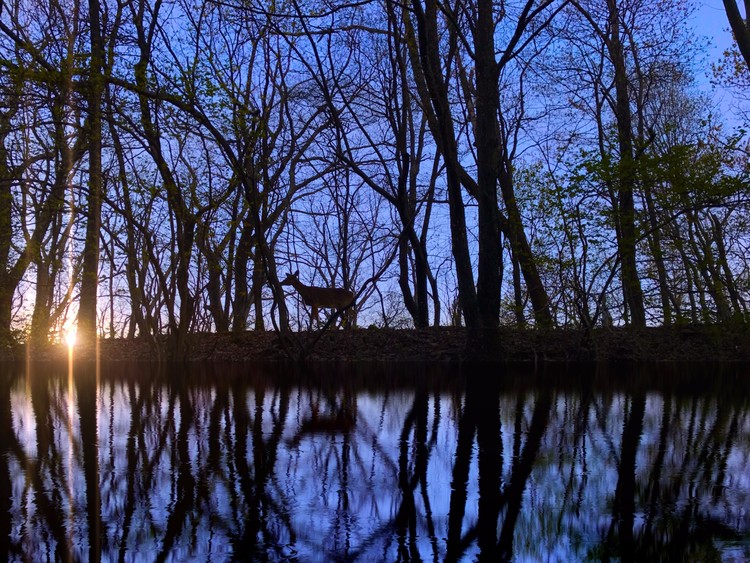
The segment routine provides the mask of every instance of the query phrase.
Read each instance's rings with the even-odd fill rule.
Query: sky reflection
[[[659,373],[564,375],[553,379],[518,374],[458,373],[436,368],[434,374],[380,370],[329,370],[324,374],[197,367],[160,371],[145,366],[103,366],[100,376],[93,366],[76,366],[70,379],[65,366],[32,366],[0,373],[0,546],[12,560],[232,560],[368,561],[375,560],[574,560],[615,557],[623,560],[750,557],[748,395],[735,375]]]

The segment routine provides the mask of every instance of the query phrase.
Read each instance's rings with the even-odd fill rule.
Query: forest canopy
[[[359,326],[408,327],[463,325],[473,328],[635,326],[746,321],[750,296],[750,149],[745,128],[750,125],[748,23],[732,0],[724,2],[736,43],[720,60],[710,60],[693,16],[697,5],[687,1],[635,0],[456,0],[367,0],[356,2],[221,0],[3,0],[0,11],[0,342],[58,340],[74,326],[84,338],[168,335],[177,354],[191,332],[308,329],[311,317],[298,295],[279,283],[291,271],[308,285],[349,289],[357,295],[351,316]],[[732,101],[717,105],[705,86],[707,72]]]

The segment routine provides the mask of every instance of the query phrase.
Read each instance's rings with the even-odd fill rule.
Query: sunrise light
[[[69,348],[73,348],[75,346],[76,342],[76,330],[75,328],[71,328],[66,332],[65,339],[65,340]]]

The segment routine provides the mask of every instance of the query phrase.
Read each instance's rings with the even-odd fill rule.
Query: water
[[[164,368],[125,364],[97,369],[91,365],[0,366],[0,548],[8,560],[203,561],[473,561],[694,560],[750,561],[750,424],[746,369],[652,367],[580,370],[559,368],[540,375],[508,368],[459,370],[443,367],[320,368],[314,371],[223,366]]]

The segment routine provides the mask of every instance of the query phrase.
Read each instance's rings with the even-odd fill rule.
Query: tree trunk
[[[526,328],[526,321],[524,313],[524,304],[521,281],[521,270],[518,258],[515,252],[511,252],[512,272],[514,295],[514,311],[517,324],[519,328]]]
[[[416,327],[418,327],[418,312],[416,303],[412,293],[411,287],[409,282],[411,270],[409,263],[409,246],[403,232],[399,243],[398,256],[399,272],[398,281],[404,304]]]
[[[248,267],[251,253],[252,237],[252,227],[246,217],[241,223],[241,231],[235,256],[234,275],[235,296],[233,314],[233,331],[236,333],[244,332],[247,328],[247,320],[251,303],[248,280]]]
[[[446,84],[442,75],[442,64],[440,58],[440,35],[438,31],[437,18],[438,7],[435,0],[426,0],[424,11],[419,2],[412,3],[414,17],[417,23],[416,46],[414,39],[414,30],[407,27],[407,32],[410,56],[417,86],[424,110],[428,115],[429,126],[446,166],[445,170],[449,209],[452,254],[454,258],[458,285],[459,301],[467,327],[479,327],[480,319],[469,248],[462,189],[460,179],[460,166],[458,158],[458,151]]]
[[[716,241],[717,263],[717,275],[721,277],[725,285],[730,296],[735,315],[745,314],[747,308],[744,300],[735,281],[734,276],[730,267],[726,249],[724,231],[721,221],[714,213],[710,213],[709,216],[713,226],[714,241]]]
[[[65,120],[67,92],[64,88],[62,93],[56,97],[53,113],[55,115],[54,136],[56,159],[54,183],[48,200],[50,209],[49,222],[45,226],[45,231],[50,233],[48,246],[46,253],[40,244],[33,245],[34,254],[32,260],[36,267],[36,275],[37,283],[34,307],[32,315],[30,340],[34,344],[44,344],[48,342],[51,314],[53,307],[54,289],[61,263],[65,255],[65,247],[69,234],[61,237],[63,212],[65,205],[65,196],[74,166],[73,150],[67,145]]]
[[[721,322],[728,321],[732,314],[730,306],[724,291],[724,286],[717,263],[714,257],[714,251],[711,241],[711,233],[707,233],[701,224],[699,217],[691,213],[692,223],[694,227],[693,235],[690,240],[694,253],[698,257],[697,264],[700,274],[703,278],[708,292],[713,300],[716,308],[717,320]],[[709,312],[704,308],[704,317]]]
[[[265,327],[263,311],[262,294],[264,281],[265,277],[260,253],[260,249],[256,246],[253,258],[252,294],[252,301],[255,311],[254,330],[259,331],[264,331]]]
[[[660,299],[662,306],[663,323],[668,326],[672,324],[671,292],[669,287],[667,274],[662,249],[662,239],[659,224],[650,187],[644,186],[644,199],[646,204],[651,234],[649,238],[658,278]]]
[[[227,332],[229,329],[229,318],[224,309],[222,298],[222,275],[223,269],[221,264],[222,252],[218,251],[211,247],[209,228],[207,225],[202,224],[198,227],[198,235],[196,239],[197,245],[204,257],[206,261],[208,280],[206,286],[206,292],[208,300],[208,308],[214,323],[217,332]]]
[[[104,52],[99,13],[99,0],[89,0],[89,10],[91,53],[88,92],[89,111],[87,129],[89,148],[89,179],[88,183],[86,232],[83,253],[83,265],[78,316],[78,337],[81,341],[89,344],[95,342],[97,327],[97,304],[99,257],[103,182],[102,167],[102,103],[104,84]]]
[[[500,285],[500,261],[501,255],[497,187],[500,169],[500,148],[498,144],[501,136],[498,123],[499,99],[498,83],[499,71],[495,56],[493,5],[492,0],[477,0],[477,18],[474,33],[476,84],[476,121],[475,136],[477,173],[478,233],[479,242],[477,292],[477,302],[479,310],[479,325],[484,329],[493,329],[499,327]]]
[[[49,270],[49,260],[39,259],[36,265],[36,287],[34,308],[32,316],[30,338],[32,345],[42,345],[48,342],[51,304],[51,298],[53,293],[52,282]]]
[[[149,153],[156,166],[165,189],[168,204],[175,222],[174,242],[176,246],[175,284],[179,301],[179,312],[175,317],[174,300],[170,300],[168,354],[172,359],[181,360],[187,352],[187,337],[193,317],[195,300],[190,290],[190,264],[194,243],[196,221],[187,204],[169,165],[164,158],[160,133],[155,123],[148,97],[144,94],[139,94],[140,120]],[[148,90],[147,68],[151,57],[151,49],[152,29],[146,29],[145,6],[141,3],[135,23],[138,36],[139,59],[135,66],[134,71],[137,86],[144,92]],[[154,27],[157,23],[155,13],[149,25]]]
[[[12,301],[16,286],[8,274],[10,266],[10,249],[13,236],[12,227],[12,208],[13,198],[12,193],[13,173],[9,166],[9,156],[5,144],[7,136],[10,132],[10,122],[8,116],[4,113],[0,113],[0,346],[11,341],[11,327]]]
[[[504,157],[500,178],[500,185],[507,214],[508,214],[506,232],[511,245],[513,255],[523,275],[534,313],[534,319],[539,328],[552,328],[553,320],[549,304],[549,299],[542,280],[523,226],[522,218],[516,201],[510,162]]]
[[[614,69],[614,82],[616,98],[615,109],[620,157],[618,176],[617,208],[621,232],[617,242],[621,261],[622,281],[625,300],[631,314],[631,323],[638,327],[645,326],[646,321],[643,295],[637,267],[634,194],[636,181],[636,176],[630,103],[628,89],[628,78],[624,51],[620,37],[620,26],[618,6],[616,0],[607,0],[609,15],[610,35],[607,46]]]
[[[404,231],[399,242],[399,284],[405,305],[416,328],[424,328],[429,326],[429,313],[427,285],[428,281],[429,265],[427,261],[426,247],[418,237],[413,226],[413,218],[408,218],[404,212],[399,211]],[[410,263],[409,256],[413,256],[413,269]],[[413,281],[413,292],[409,282]]]
[[[739,49],[750,71],[750,4],[745,0],[745,8],[746,12],[744,21],[741,15],[735,0],[723,0],[728,19]]]
[[[126,236],[124,245],[127,258],[125,262],[125,271],[130,299],[130,320],[127,337],[134,338],[136,327],[140,336],[144,337],[150,333],[150,328],[146,322],[144,315],[145,301],[143,294],[142,286],[139,282],[139,272],[145,272],[148,268],[147,259],[142,258],[147,255],[138,251],[137,237],[130,192],[130,185],[127,177],[124,153],[118,130],[110,123],[109,130],[118,164],[118,182],[122,189],[121,203],[122,201]],[[114,111],[108,89],[106,93],[108,106]]]

